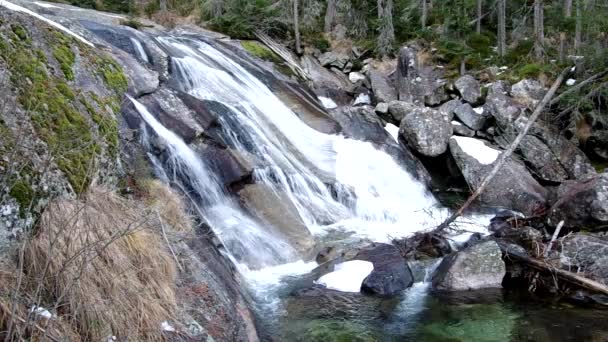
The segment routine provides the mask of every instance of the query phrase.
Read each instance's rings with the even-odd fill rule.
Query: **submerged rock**
[[[476,290],[486,288],[498,288],[502,287],[502,280],[506,273],[506,268],[502,258],[502,253],[497,243],[493,241],[486,241],[467,248],[451,255],[445,258],[438,267],[432,281],[433,287],[439,290],[450,291],[459,291]]]
[[[423,155],[434,157],[439,155],[445,152],[447,148],[449,139],[452,134],[452,126],[446,115],[439,111],[430,108],[422,107],[415,107],[412,111],[405,116],[401,122],[399,133],[409,146]]]
[[[484,204],[518,210],[527,215],[532,215],[536,212],[545,208],[547,192],[532,176],[523,164],[510,157],[487,186],[479,198],[480,202]],[[466,181],[472,190],[476,190],[487,175],[492,169],[499,156],[501,151],[488,146],[481,140],[465,137],[451,137],[449,144],[451,153],[454,158]]]

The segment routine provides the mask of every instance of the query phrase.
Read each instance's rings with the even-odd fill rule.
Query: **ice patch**
[[[481,115],[482,114],[484,113],[484,107],[476,107],[478,108],[473,108],[473,109],[476,113]]]
[[[38,6],[45,8],[59,8],[61,7],[50,4],[39,2],[35,1],[34,4],[36,4]]]
[[[396,143],[397,141],[398,143],[398,137],[399,127],[391,123],[387,123],[385,127],[384,127],[387,132],[392,136]]]
[[[332,109],[337,108],[337,104],[331,99],[326,97],[318,97],[322,105],[327,109]]]
[[[1,6],[13,11],[25,13],[45,22],[54,27],[65,32],[66,33],[74,37],[84,43],[92,47],[96,46],[84,38],[70,30],[66,27],[62,25],[23,7],[14,4],[4,0],[0,0],[0,6]]]
[[[482,164],[487,165],[491,164],[496,161],[501,152],[498,150],[491,148],[486,145],[480,140],[472,138],[466,137],[455,136],[452,137],[463,151],[463,152],[472,157]]]
[[[576,84],[576,80],[574,79],[568,79],[566,82],[567,86],[574,86],[572,85]]]
[[[361,285],[364,279],[372,272],[374,268],[372,263],[368,261],[357,260],[353,260],[342,263],[336,265],[333,272],[327,274],[318,279],[315,283],[323,285],[329,289],[331,289],[343,292],[360,292]]]

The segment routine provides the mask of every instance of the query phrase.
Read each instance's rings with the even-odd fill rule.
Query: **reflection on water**
[[[505,292],[498,290],[469,292],[449,295],[433,294],[424,295],[422,288],[426,284],[418,283],[398,299],[382,299],[359,294],[318,291],[286,299],[287,314],[281,321],[278,341],[321,341],[325,342],[358,341],[450,341],[458,342],[471,341],[526,341],[543,342],[566,341],[608,341],[608,327],[605,323],[605,311],[542,301],[527,294]]]

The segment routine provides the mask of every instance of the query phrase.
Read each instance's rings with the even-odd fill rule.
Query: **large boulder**
[[[518,146],[518,151],[526,162],[529,168],[538,179],[549,182],[562,182],[568,178],[568,174],[557,157],[553,153],[548,146],[535,136],[531,135],[525,135]]]
[[[473,130],[479,130],[483,128],[486,124],[489,117],[489,114],[486,113],[483,107],[474,108],[468,103],[464,103],[456,107],[453,111],[456,116],[467,126]]]
[[[499,128],[506,129],[510,128],[513,123],[522,113],[525,108],[523,106],[519,105],[510,97],[501,92],[495,92],[488,95],[484,107],[484,111],[495,118]]]
[[[401,137],[405,140],[410,147],[424,155],[432,157],[440,155],[446,151],[449,138],[452,134],[452,126],[446,115],[439,111],[426,107],[415,107],[412,111],[405,116],[401,122],[399,133]]]
[[[456,121],[451,121],[451,123],[454,136],[455,135],[470,137],[474,137],[476,132],[466,126],[460,122]]]
[[[392,118],[398,123],[400,123],[404,117],[416,108],[416,106],[410,102],[398,101],[391,101],[388,105],[388,111]]]
[[[528,171],[525,166],[513,158],[509,158],[486,187],[480,196],[479,201],[483,204],[517,210],[527,215],[532,215],[546,208],[546,202],[547,192],[532,176]],[[451,153],[467,183],[472,190],[477,190],[497,161],[501,151],[488,146],[481,140],[473,138],[455,136],[450,139],[449,144]]]
[[[371,293],[383,296],[392,296],[400,293],[413,284],[413,275],[407,263],[395,246],[388,244],[375,244],[374,246],[364,249],[358,253],[355,259],[372,262],[374,269],[363,281],[360,289],[364,292]]]
[[[466,75],[459,78],[455,81],[454,86],[461,96],[463,100],[471,104],[475,104],[479,103],[482,97],[481,89],[479,83],[472,75]]]
[[[449,98],[445,89],[446,81],[433,68],[423,66],[418,59],[417,50],[413,47],[406,46],[401,48],[399,52],[396,77],[399,100],[413,103],[420,105],[436,106],[448,100]]]
[[[446,102],[439,107],[438,110],[447,115],[450,122],[453,118],[455,109],[461,105],[462,103],[459,99],[454,99],[447,102]]]
[[[608,173],[604,173],[589,179],[580,181],[567,181],[562,183],[557,190],[557,200],[553,205],[549,213],[549,219],[553,224],[557,224],[560,220],[565,220],[565,227],[575,229],[584,229],[588,231],[602,231],[608,229]]]
[[[332,110],[329,112],[335,120],[342,126],[342,132],[346,137],[358,140],[374,142],[380,144],[384,144],[394,141],[390,135],[385,129],[379,117],[375,114],[374,109],[368,106],[352,107],[343,106]]]
[[[500,248],[495,241],[487,241],[472,246],[458,252],[452,254],[443,259],[436,271],[432,281],[434,288],[443,291],[460,291],[475,290],[487,288],[498,288],[502,287],[502,281],[506,273],[505,263],[502,259],[502,253]]]
[[[350,87],[350,83],[346,83],[344,79],[339,77],[326,68],[325,68],[312,56],[308,55],[304,55],[301,59],[301,63],[303,68],[311,78],[313,83],[316,88],[323,87],[342,89],[346,89]]]
[[[286,193],[275,190],[263,184],[247,184],[238,193],[241,203],[251,212],[259,218],[265,221],[289,242],[291,246],[304,255],[308,254],[311,250],[314,244],[314,240],[312,235],[303,221],[298,212],[296,207]]]
[[[515,84],[511,87],[511,94],[515,101],[521,104],[526,106],[531,109],[534,109],[542,99],[547,91],[538,80],[529,79],[525,79]]]
[[[322,54],[318,57],[320,64],[324,67],[335,67],[339,69],[343,69],[350,60],[350,56],[344,53],[333,51],[329,51]]]
[[[376,102],[384,102],[388,103],[392,101],[397,100],[397,93],[395,89],[389,82],[389,81],[380,71],[373,68],[370,68],[368,76],[369,76],[370,81],[372,89]]]
[[[605,284],[608,283],[608,240],[604,237],[583,233],[570,234],[559,240],[558,246],[560,249],[560,260],[561,266],[577,273],[581,273],[590,278]]]

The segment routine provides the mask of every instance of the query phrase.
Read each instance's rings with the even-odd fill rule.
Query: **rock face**
[[[608,282],[608,240],[591,234],[579,233],[575,233],[564,237],[560,240],[558,245],[561,249],[560,258],[561,266],[566,268],[573,272],[577,273],[581,272],[587,277],[605,284]]]
[[[486,124],[488,116],[483,107],[474,108],[468,103],[464,103],[456,107],[453,111],[456,116],[468,127],[473,130],[479,130],[483,128]]]
[[[486,241],[452,254],[443,260],[436,271],[432,281],[434,288],[445,291],[460,291],[475,290],[487,288],[498,288],[502,287],[502,281],[506,273],[506,268],[502,258],[502,253],[497,243],[493,241]]]
[[[525,79],[513,85],[511,89],[511,94],[516,102],[526,106],[531,109],[534,109],[542,99],[547,91],[538,80]]]
[[[479,198],[480,202],[488,205],[514,209],[530,215],[546,207],[546,190],[531,176],[526,167],[511,157],[498,172]],[[472,190],[476,190],[493,166],[501,152],[484,144],[481,140],[464,137],[452,137],[449,142],[450,150],[467,183]]]
[[[402,119],[399,131],[400,136],[406,141],[409,146],[424,155],[433,157],[441,154],[446,151],[449,138],[452,134],[452,126],[447,116],[439,111],[430,108],[422,107],[416,107]]]
[[[479,82],[471,75],[466,75],[461,77],[455,81],[454,85],[456,89],[460,94],[463,100],[471,104],[475,104],[480,101],[482,96]]]
[[[590,231],[594,231],[605,230],[608,225],[608,173],[604,173],[593,178],[581,181],[567,181],[561,184],[557,191],[557,200],[551,208],[549,215],[549,220],[555,224],[562,220],[565,220],[565,227],[576,229],[584,229]]]
[[[392,296],[400,293],[413,284],[413,276],[409,267],[401,255],[398,249],[392,245],[386,244],[377,244],[358,253],[355,259],[369,261],[373,263],[374,269],[364,280],[361,287],[361,291],[384,296]]]
[[[387,78],[379,71],[375,69],[371,68],[369,71],[369,77],[371,85],[375,98],[376,102],[384,102],[388,103],[392,101],[397,100],[397,93],[393,86],[389,82]]]
[[[245,207],[270,224],[297,250],[305,255],[310,251],[314,244],[314,239],[298,213],[297,209],[285,193],[277,192],[263,184],[250,184],[241,189],[238,194]]]

